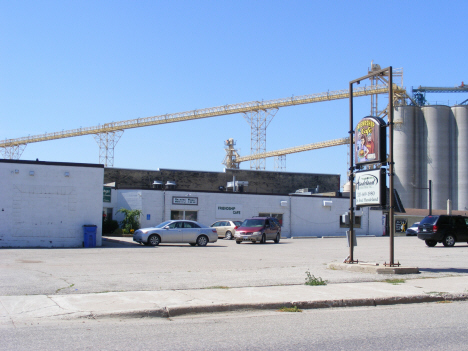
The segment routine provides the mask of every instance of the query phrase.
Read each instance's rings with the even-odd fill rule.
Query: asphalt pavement
[[[351,271],[340,259],[347,251],[345,239],[287,239],[278,244],[248,244],[236,245],[231,241],[220,240],[210,248],[197,248],[181,245],[161,245],[154,249],[133,244],[130,238],[114,238],[106,237],[102,248],[76,249],[3,249],[0,259],[1,274],[0,295],[0,325],[9,326],[24,321],[50,319],[171,317],[194,313],[205,313],[290,307],[306,309],[319,308],[386,305],[391,304],[466,300],[468,296],[467,245],[461,243],[452,248],[429,248],[416,238],[395,238],[395,253],[407,263],[400,268],[411,268],[408,275],[389,272],[378,274],[377,270],[384,267],[382,260],[388,250],[388,238],[358,238],[357,254],[372,259],[352,265]],[[320,273],[315,278],[327,281],[327,285],[304,285],[306,268],[308,273]],[[208,271],[204,268],[214,262]],[[147,269],[145,261],[153,268]]]

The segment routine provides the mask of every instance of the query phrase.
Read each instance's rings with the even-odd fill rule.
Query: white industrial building
[[[102,246],[102,222],[103,214],[111,215],[114,219],[121,220],[123,215],[116,213],[121,208],[142,210],[140,221],[142,227],[154,226],[168,219],[192,219],[209,226],[218,219],[243,219],[254,216],[276,216],[282,224],[282,237],[306,237],[345,236],[347,228],[342,221],[342,215],[349,209],[349,198],[338,196],[291,194],[287,195],[261,194],[219,191],[202,191],[190,192],[172,189],[109,189],[105,187],[103,194],[104,165],[54,162],[11,160],[0,159],[0,243],[0,247],[83,247],[85,243],[83,225],[96,225],[96,246]],[[382,211],[366,207],[356,212],[356,222],[355,227],[357,235],[383,235]]]
[[[101,247],[102,209],[102,198],[104,169],[103,165],[53,162],[10,160],[0,160],[0,247],[82,247],[84,239],[83,225],[96,225],[96,245]]]
[[[221,219],[241,220],[255,216],[273,216],[279,219],[282,225],[282,237],[308,237],[345,236],[347,228],[342,221],[342,215],[349,210],[349,198],[313,195],[275,195],[223,192],[191,192],[172,190],[147,190],[125,189],[112,189],[110,202],[103,203],[105,213],[113,213],[114,219],[121,220],[120,214],[116,214],[117,210],[121,208],[142,210],[140,221],[142,227],[154,226],[166,220],[175,219],[192,219],[209,226],[214,222]],[[383,234],[382,217],[382,211],[365,207],[355,213],[356,217],[356,223],[354,227],[357,235],[374,235],[379,236]]]

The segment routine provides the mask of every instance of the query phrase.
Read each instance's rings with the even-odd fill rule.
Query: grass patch
[[[55,293],[59,293],[61,290],[71,288],[76,284],[71,284],[70,286],[57,289]]]
[[[207,287],[203,289],[226,289],[226,290],[230,288],[226,286],[213,286],[211,287]]]
[[[279,312],[301,312],[303,311],[296,306],[293,307],[282,307],[282,308],[277,311]]]
[[[307,278],[306,276],[305,281],[305,285],[313,286],[322,285],[327,285],[327,281],[326,280],[322,280],[322,278],[318,277],[313,276],[315,275],[311,275],[309,271],[306,271]]]
[[[395,285],[398,285],[405,282],[405,280],[403,279],[386,279],[385,282]]]

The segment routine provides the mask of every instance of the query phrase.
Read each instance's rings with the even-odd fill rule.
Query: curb
[[[381,298],[331,300],[309,301],[292,301],[280,303],[276,302],[272,303],[258,304],[236,304],[228,305],[224,304],[216,305],[186,306],[167,307],[150,310],[130,311],[126,311],[111,313],[90,313],[73,318],[91,318],[93,319],[104,318],[167,318],[200,313],[217,313],[238,311],[267,310],[277,310],[286,307],[297,307],[301,309],[317,309],[347,307],[371,307],[404,304],[426,303],[437,302],[460,301],[468,301],[468,293],[463,294],[440,294],[428,295],[400,296]]]

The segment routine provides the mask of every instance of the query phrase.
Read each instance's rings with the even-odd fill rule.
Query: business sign
[[[387,162],[386,147],[386,124],[382,118],[369,116],[364,118],[357,124],[354,137],[355,145],[355,164],[382,163]]]
[[[111,187],[103,187],[103,202],[111,202]]]
[[[242,215],[242,205],[238,204],[217,204],[216,207],[216,218],[223,219],[232,219],[243,218]]]
[[[356,172],[355,178],[356,200],[356,206],[374,206],[378,205],[382,206],[386,205],[386,178],[385,169],[380,169],[372,170],[368,171]]]
[[[198,198],[196,197],[172,197],[172,204],[177,205],[198,205]]]

